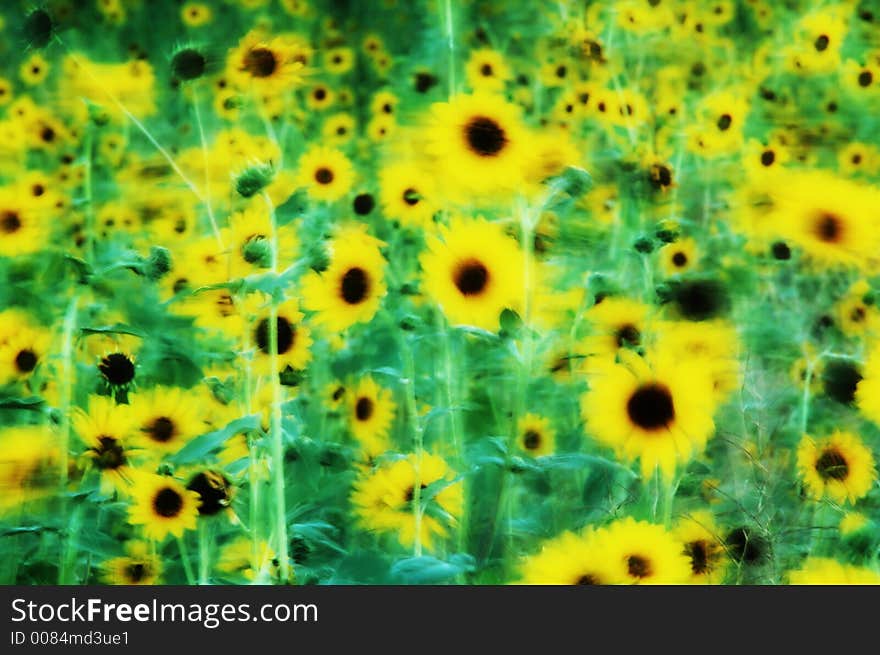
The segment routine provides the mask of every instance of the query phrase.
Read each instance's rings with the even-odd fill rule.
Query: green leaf
[[[260,414],[254,414],[231,421],[225,428],[204,434],[192,440],[169,460],[177,465],[192,463],[202,459],[226,442],[230,438],[243,432],[257,430],[260,425]]]

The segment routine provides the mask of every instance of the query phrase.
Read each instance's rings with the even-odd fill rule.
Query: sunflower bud
[[[37,9],[28,14],[23,26],[23,34],[29,45],[35,48],[43,48],[47,46],[53,35],[55,27],[51,16],[45,9]]]
[[[170,252],[166,248],[159,246],[152,246],[150,252],[149,256],[145,263],[145,274],[152,280],[158,280],[169,272],[172,264]]]
[[[207,67],[207,58],[200,52],[193,48],[186,48],[176,52],[171,61],[171,71],[174,78],[183,81],[189,81],[200,78],[205,74]]]
[[[238,194],[245,198],[249,198],[260,192],[271,183],[274,173],[271,166],[262,164],[249,167],[242,172],[238,177],[236,181],[236,190]]]
[[[256,237],[248,240],[242,247],[242,253],[245,260],[249,263],[264,268],[271,266],[271,244],[267,239],[260,237]]]

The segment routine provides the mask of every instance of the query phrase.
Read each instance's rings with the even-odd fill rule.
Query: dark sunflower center
[[[861,322],[865,319],[866,315],[865,308],[861,307],[856,307],[851,311],[850,315],[850,319],[854,322]]]
[[[177,516],[181,511],[183,507],[183,499],[179,493],[173,489],[166,487],[158,491],[153,500],[153,508],[158,515],[165,518],[171,518]]]
[[[98,366],[99,370],[103,376],[111,385],[122,386],[131,382],[135,375],[135,366],[131,359],[126,355],[122,353],[113,353],[103,358]]]
[[[862,87],[866,87],[870,86],[873,80],[873,76],[872,72],[868,71],[864,71],[859,74],[858,79],[858,84]]]
[[[405,203],[411,206],[413,206],[419,203],[421,198],[417,190],[412,188],[407,188],[403,193],[402,197]]]
[[[717,121],[717,125],[720,131],[725,131],[729,129],[732,123],[732,119],[731,115],[727,114],[722,114]]]
[[[491,65],[489,64],[483,64],[480,70],[482,75],[485,76],[490,76],[493,74],[493,70]]]
[[[834,449],[829,449],[824,451],[818,459],[815,466],[817,472],[823,480],[833,479],[840,481],[847,479],[849,468],[846,460],[838,450]]]
[[[17,232],[22,226],[21,220],[17,212],[7,210],[0,213],[0,228],[4,233],[9,234]]]
[[[470,296],[479,295],[485,291],[489,281],[489,271],[483,263],[474,259],[461,262],[456,269],[453,276],[453,280],[456,286],[461,293],[466,296]]]
[[[541,435],[537,431],[531,430],[527,430],[524,435],[524,439],[523,442],[526,449],[531,450],[535,450],[540,446],[541,442]]]
[[[814,46],[817,51],[821,52],[827,49],[830,41],[829,36],[822,34],[814,41]]]
[[[766,151],[762,152],[760,160],[763,166],[769,166],[773,164],[775,160],[775,154],[771,149]]]
[[[601,584],[595,575],[587,573],[580,576],[577,579],[574,583],[575,585],[584,586],[589,586]]]
[[[114,437],[106,436],[99,436],[99,446],[92,449],[95,454],[94,462],[97,467],[102,470],[113,470],[118,468],[126,463],[126,459],[123,447]]]
[[[329,169],[325,167],[322,167],[317,169],[314,176],[316,181],[320,184],[329,184],[333,181],[334,177],[333,172]]]
[[[630,555],[627,559],[627,567],[629,575],[638,578],[644,578],[650,576],[652,573],[651,564],[648,559],[639,555]]]
[[[709,567],[709,551],[708,544],[702,540],[696,540],[685,545],[685,552],[691,558],[692,572],[698,575],[706,572]]]
[[[673,254],[672,260],[673,264],[677,267],[682,267],[687,264],[688,259],[686,254],[680,251]]]
[[[507,136],[502,127],[493,119],[485,117],[475,117],[470,120],[465,127],[465,136],[468,146],[475,154],[485,157],[495,156],[503,149],[507,142]]]
[[[140,583],[146,576],[147,578],[148,568],[142,563],[136,562],[128,565],[125,570],[125,573],[128,580],[133,583]]]
[[[351,305],[355,305],[364,301],[368,294],[370,285],[370,281],[366,271],[358,267],[353,267],[346,271],[341,280],[341,295],[344,301]]]
[[[616,331],[615,335],[617,346],[620,348],[629,346],[630,347],[638,346],[640,342],[640,332],[633,324],[628,324],[623,326],[622,326]]]
[[[819,215],[814,225],[815,235],[822,241],[828,243],[835,243],[840,241],[843,235],[843,224],[839,216],[826,212]]]
[[[279,316],[276,319],[276,328],[277,350],[278,354],[283,354],[288,352],[294,344],[296,335],[296,329],[285,317]],[[269,319],[265,318],[258,323],[255,334],[255,337],[259,350],[266,354],[270,354]]]
[[[412,503],[414,499],[415,487],[411,485],[406,491],[405,495],[405,499],[407,503]],[[426,484],[420,484],[420,489],[424,490],[424,489],[428,488]]]
[[[22,373],[29,373],[34,370],[38,361],[38,356],[31,349],[22,349],[17,355],[15,359],[15,364],[18,371]]]
[[[230,504],[229,482],[221,473],[210,471],[204,471],[196,474],[187,485],[187,489],[196,492],[202,500],[198,510],[200,515],[210,516],[218,513]]]
[[[275,72],[278,64],[274,53],[267,48],[260,47],[252,49],[245,55],[244,62],[244,67],[253,77],[264,78],[270,76]]]
[[[666,386],[656,383],[650,383],[642,386],[633,393],[627,404],[627,410],[630,420],[645,431],[657,430],[667,426],[674,420],[675,413],[672,395]]]
[[[165,443],[171,440],[175,434],[175,424],[173,420],[168,417],[161,416],[154,419],[145,429],[151,440],[161,443]]]
[[[338,401],[344,395],[345,391],[345,387],[339,386],[333,391],[332,398],[334,401]]]
[[[355,415],[358,421],[367,421],[372,416],[374,409],[374,403],[369,397],[359,397],[355,405]]]

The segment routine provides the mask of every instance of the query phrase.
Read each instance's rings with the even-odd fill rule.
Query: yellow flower
[[[609,562],[614,568],[614,577],[635,584],[683,584],[689,581],[693,572],[690,558],[686,555],[684,544],[662,526],[634,520],[631,516],[616,521],[606,527],[601,535]]]
[[[829,436],[818,440],[806,434],[801,441],[797,453],[798,470],[807,492],[812,498],[819,499],[826,497],[840,503],[849,502],[854,503],[869,492],[877,476],[872,452],[855,434],[837,430]]]
[[[139,541],[130,541],[125,544],[126,555],[108,560],[101,565],[102,577],[103,581],[112,585],[152,585],[158,583],[162,572],[162,564],[160,559],[146,542]]]
[[[368,459],[375,457],[390,449],[389,435],[396,408],[391,391],[380,387],[369,375],[361,378],[356,388],[345,396],[349,418],[349,423],[352,433],[363,449]]]
[[[38,53],[34,53],[21,65],[20,74],[22,81],[29,86],[35,86],[40,84],[45,80],[49,73],[50,68],[49,64],[42,55]]]
[[[470,95],[457,95],[448,102],[435,104],[432,108],[432,124],[428,132],[427,152],[437,161],[438,178],[450,184],[450,192],[468,197],[474,194],[494,194],[498,192],[515,190],[524,178],[528,159],[528,141],[515,106],[506,102],[503,98],[482,93]]]
[[[385,215],[389,218],[399,220],[402,225],[416,228],[429,226],[439,206],[434,180],[428,173],[413,163],[395,163],[382,168],[380,173],[381,201]]]
[[[198,405],[194,394],[177,388],[167,387],[158,387],[150,390],[139,392],[131,397],[131,408],[136,427],[136,442],[146,450],[162,454],[175,452],[191,439],[205,432],[204,424],[200,419]]]
[[[197,493],[189,490],[171,477],[151,474],[140,474],[136,478],[132,493],[133,502],[129,509],[129,522],[134,525],[142,525],[147,538],[160,541],[170,534],[176,537],[182,537],[184,530],[195,530],[200,501]]]
[[[312,271],[305,276],[302,282],[303,305],[309,310],[316,312],[315,321],[333,332],[344,330],[357,323],[365,323],[372,320],[387,290],[383,275],[385,260],[378,248],[385,243],[368,235],[364,229],[356,227],[343,228],[329,243],[330,265],[320,273]]]
[[[489,49],[480,49],[472,52],[465,67],[465,74],[469,85],[476,91],[499,91],[503,89],[505,82],[511,78],[512,74],[503,57],[499,52]]]
[[[628,351],[619,351],[620,363],[605,360],[596,362],[592,369],[591,388],[581,399],[581,411],[589,435],[614,449],[618,457],[628,461],[640,459],[642,476],[650,479],[658,470],[667,481],[671,481],[676,468],[703,450],[714,429],[713,415],[715,408],[712,380],[699,360],[682,360],[667,352],[653,352],[643,359]]]
[[[555,432],[550,425],[549,419],[530,413],[519,419],[517,426],[517,446],[524,452],[534,457],[538,457],[552,454],[555,450]]]
[[[318,145],[313,145],[301,156],[298,166],[299,173],[297,181],[300,186],[307,188],[309,196],[318,200],[334,201],[340,198],[348,192],[351,187],[354,176],[350,160],[340,151]]]
[[[116,404],[109,396],[92,396],[89,400],[88,411],[79,410],[75,412],[72,418],[73,427],[87,448],[83,455],[101,475],[102,492],[109,493],[114,489],[122,492],[126,491],[131,482],[130,458],[133,455],[129,445],[137,427],[129,405]]]
[[[232,82],[242,90],[250,90],[259,95],[264,93],[275,94],[289,90],[299,85],[302,80],[301,73],[311,54],[311,48],[295,35],[284,34],[270,38],[257,30],[252,30],[243,37],[237,46],[230,51],[227,62],[227,74]]]
[[[186,26],[193,27],[200,27],[212,21],[213,15],[210,6],[202,3],[190,2],[181,7],[181,19]]]
[[[423,290],[440,306],[450,323],[457,325],[468,325],[492,331],[498,330],[500,314],[506,308],[517,311],[521,308],[524,286],[523,256],[516,241],[505,234],[501,227],[484,219],[453,218],[448,227],[440,227],[439,236],[428,236],[427,249],[420,257],[423,274]]]
[[[677,522],[674,532],[676,538],[684,544],[684,552],[690,558],[691,570],[690,582],[697,584],[719,584],[723,580],[728,560],[725,548],[711,512],[704,510],[698,510],[682,518]]]
[[[386,462],[372,472],[364,472],[355,484],[351,498],[359,524],[365,529],[376,532],[387,532],[396,534],[401,545],[411,547],[416,539],[415,492],[416,480],[420,483],[420,504],[425,508],[421,517],[419,534],[422,545],[428,549],[433,549],[436,538],[447,536],[449,526],[454,525],[463,510],[463,493],[461,481],[456,481],[456,474],[441,457],[427,452],[412,453],[405,459]],[[430,495],[425,491],[432,485],[439,485]],[[431,506],[436,506],[438,511],[431,511]]]
[[[522,584],[547,585],[597,585],[618,584],[625,581],[619,577],[618,567],[610,559],[605,540],[601,538],[603,533],[592,530],[586,530],[580,534],[566,532],[543,544],[540,551],[526,558],[521,565]]]
[[[818,557],[808,557],[799,569],[788,572],[789,583],[793,585],[875,585],[880,584],[880,574],[868,568],[844,564],[830,558]]]

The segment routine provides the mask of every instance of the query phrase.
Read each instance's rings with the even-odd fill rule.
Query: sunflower
[[[660,255],[661,267],[665,275],[669,276],[686,272],[692,269],[698,261],[695,240],[689,239],[682,239],[664,246],[660,250]]]
[[[685,553],[685,547],[674,535],[661,526],[627,517],[616,521],[605,528],[601,536],[608,561],[614,568],[614,577],[636,584],[682,584],[687,582],[692,574],[691,560]]]
[[[131,482],[130,458],[132,453],[129,444],[136,428],[130,405],[116,404],[111,398],[104,396],[92,396],[89,400],[88,411],[77,410],[72,417],[72,426],[88,449],[82,454],[100,474],[102,491],[107,495],[114,490],[125,492]]]
[[[356,129],[356,122],[354,118],[350,113],[342,112],[329,117],[324,122],[322,126],[322,137],[333,145],[339,145],[348,142],[355,135]]]
[[[200,3],[189,2],[181,8],[181,19],[184,24],[190,27],[200,27],[210,22],[213,18],[211,9],[208,5]]]
[[[266,541],[259,541],[255,547],[251,539],[246,536],[242,536],[231,541],[222,548],[216,566],[220,572],[233,575],[238,575],[250,581],[258,582],[277,579],[279,572],[279,562],[275,552]]]
[[[433,121],[428,133],[427,152],[436,158],[438,166],[438,178],[450,181],[453,191],[462,190],[466,195],[515,190],[523,179],[528,160],[527,138],[515,106],[506,102],[503,98],[483,93],[469,95],[457,95],[446,103],[436,103],[432,108]]]
[[[234,495],[234,487],[228,477],[221,470],[205,468],[197,471],[191,475],[186,485],[187,490],[197,492],[200,503],[198,511],[200,516],[212,516],[229,509]]]
[[[50,65],[43,56],[38,53],[34,53],[26,60],[22,64],[20,70],[20,76],[23,82],[29,86],[36,86],[43,83],[50,71]]]
[[[544,585],[597,585],[622,583],[616,567],[609,557],[604,541],[595,530],[587,530],[580,534],[566,532],[543,544],[539,552],[526,558],[521,567],[521,579],[523,584]]]
[[[227,62],[227,75],[239,88],[252,90],[258,94],[277,94],[298,86],[302,80],[301,74],[311,50],[295,37],[288,35],[280,35],[269,39],[257,31],[251,31],[243,37],[237,46],[231,50]]]
[[[876,343],[872,348],[865,363],[863,375],[856,381],[855,398],[856,404],[863,415],[876,424],[880,426],[880,343]]]
[[[357,323],[367,323],[373,319],[387,290],[383,274],[386,262],[379,249],[384,243],[370,236],[363,229],[351,227],[341,230],[329,244],[330,265],[320,273],[312,271],[302,279],[302,297],[305,308],[316,313],[315,321],[330,331],[336,332],[344,330]]]
[[[868,493],[877,477],[873,455],[870,449],[854,434],[837,430],[829,436],[818,440],[808,435],[803,437],[797,451],[798,470],[807,492],[812,498],[821,499],[826,496],[836,502],[843,503],[847,501],[854,503]]]
[[[699,362],[711,377],[713,391],[717,402],[721,403],[734,391],[739,388],[741,380],[740,365],[738,359],[739,341],[735,327],[724,320],[717,320],[698,322],[682,321],[661,321],[656,326],[657,343],[675,357],[684,361]]]
[[[295,370],[303,370],[312,357],[310,348],[312,344],[311,332],[303,323],[303,315],[296,300],[291,298],[276,307],[276,337],[278,374],[288,367]],[[252,324],[252,340],[256,348],[254,358],[255,369],[265,375],[272,374],[271,319],[269,307],[263,306],[255,314],[255,318]]]
[[[228,245],[230,254],[230,277],[235,278],[263,272],[272,267],[272,248],[273,221],[268,209],[261,203],[249,205],[245,210],[234,213],[230,218],[230,226],[223,241]],[[299,245],[294,229],[290,226],[280,226],[275,231],[277,252],[279,259],[283,258],[282,267],[296,259]]]
[[[321,111],[330,107],[334,104],[336,98],[334,93],[331,88],[324,84],[317,84],[310,88],[306,96],[306,104],[307,108],[312,110]]]
[[[796,585],[876,585],[880,584],[880,574],[869,568],[840,563],[836,559],[820,557],[809,557],[801,564],[801,568],[788,572],[789,584]]]
[[[534,457],[538,457],[553,454],[555,447],[555,432],[550,425],[548,418],[529,413],[519,419],[517,426],[517,446],[524,452]]]
[[[354,64],[354,51],[349,47],[336,47],[326,50],[323,54],[323,62],[325,70],[329,73],[336,75],[344,74],[351,70]]]
[[[421,255],[420,261],[423,272],[423,289],[440,306],[450,323],[458,325],[469,325],[493,331],[498,330],[500,313],[506,308],[517,310],[521,308],[524,289],[523,256],[515,240],[506,234],[501,226],[480,218],[476,219],[454,218],[448,227],[440,227],[439,236],[430,236],[427,240],[427,251]]]
[[[723,580],[727,563],[725,547],[721,540],[711,512],[704,510],[699,510],[681,518],[677,523],[673,535],[684,544],[684,552],[690,560],[691,575],[690,582],[697,584],[717,584]]]
[[[187,441],[204,432],[204,425],[199,416],[200,407],[195,396],[191,393],[178,388],[166,387],[158,387],[138,394],[131,399],[131,408],[135,423],[135,441],[144,448],[161,454],[177,452]]]
[[[22,324],[18,333],[10,337],[0,347],[0,380],[7,382],[26,380],[36,371],[38,366],[45,360],[51,340],[51,335],[47,331]]]
[[[348,391],[345,385],[338,381],[334,381],[324,386],[323,391],[323,403],[329,412],[336,412],[346,401]]]
[[[703,450],[714,429],[713,415],[715,407],[712,380],[700,361],[682,360],[667,352],[655,351],[643,359],[627,351],[619,351],[620,362],[602,361],[595,364],[590,390],[581,397],[581,409],[588,433],[599,442],[612,447],[620,458],[629,461],[640,458],[643,478],[651,478],[657,470],[670,482],[677,466]]]
[[[396,408],[391,391],[380,387],[370,376],[361,378],[356,388],[347,395],[347,410],[351,432],[362,447],[368,458],[376,457],[389,449],[390,445],[388,439]]]
[[[835,312],[837,319],[837,324],[846,336],[860,336],[874,334],[880,326],[880,313],[870,296],[870,286],[866,280],[862,279],[853,284],[848,291],[835,306]]]
[[[613,356],[621,349],[638,349],[643,347],[648,323],[649,307],[638,301],[626,298],[612,297],[604,297],[586,313],[587,320],[591,323],[593,334],[585,338],[580,346],[583,352],[598,356]]]
[[[364,472],[355,484],[351,498],[359,524],[368,531],[396,533],[401,546],[411,547],[415,541],[416,531],[416,517],[413,505],[416,480],[419,480],[422,492],[420,500],[424,510],[420,524],[420,541],[428,550],[433,547],[435,538],[446,536],[448,527],[455,524],[463,509],[463,491],[461,481],[456,480],[456,474],[440,456],[424,452],[410,454],[407,458],[385,463],[372,472]],[[437,486],[431,494],[427,491],[433,485]]]
[[[12,257],[31,254],[39,250],[44,246],[47,235],[48,227],[33,204],[21,191],[18,187],[0,187],[0,257]]]
[[[492,92],[502,90],[506,81],[512,78],[512,74],[503,57],[499,52],[489,49],[480,49],[472,52],[465,67],[465,75],[471,88],[477,91],[487,91]]]
[[[106,353],[101,357],[97,367],[102,377],[111,388],[127,388],[134,380],[136,373],[136,361],[133,353],[121,350],[117,351],[113,350]]]
[[[57,493],[60,477],[59,463],[60,455],[57,436],[44,426],[33,425],[5,427],[0,432],[0,511],[0,516],[9,511],[19,507],[25,502],[38,500]]]
[[[298,166],[298,185],[308,189],[308,193],[313,199],[331,201],[339,199],[350,190],[354,176],[351,163],[347,157],[337,150],[322,146],[313,145],[300,158]]]
[[[771,220],[779,227],[780,236],[787,241],[798,245],[818,268],[845,267],[865,268],[875,263],[880,229],[874,219],[873,209],[880,204],[880,191],[866,185],[837,177],[830,173],[818,171],[786,173],[776,180],[776,198],[774,215]]]
[[[149,544],[141,541],[131,541],[125,544],[126,555],[105,561],[101,566],[101,577],[105,583],[113,585],[150,585],[157,584],[162,572],[161,560],[150,548]]]
[[[402,225],[418,228],[429,225],[438,209],[436,188],[432,177],[410,163],[397,163],[383,168],[380,174],[381,202],[386,217],[399,220]]]
[[[144,535],[151,539],[161,541],[169,534],[179,538],[185,530],[195,529],[200,501],[198,493],[186,489],[182,484],[170,477],[152,474],[140,474],[136,478],[132,493],[133,502],[129,509],[129,522],[134,525],[144,525]]]

